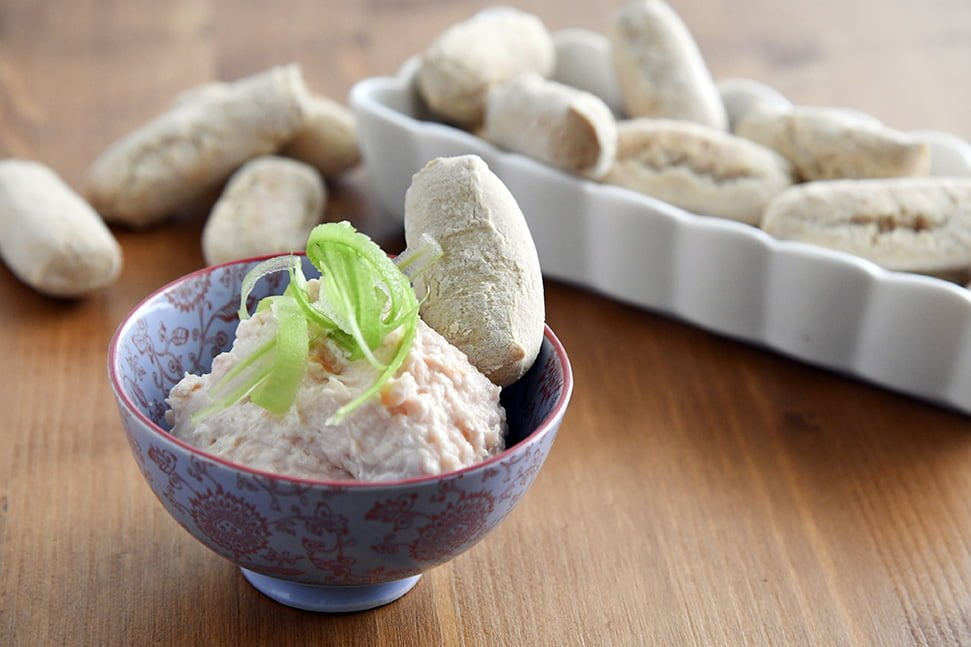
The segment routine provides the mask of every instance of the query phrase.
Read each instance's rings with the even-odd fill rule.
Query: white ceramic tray
[[[518,154],[502,151],[472,134],[429,120],[412,86],[417,62],[410,60],[394,78],[370,78],[353,87],[350,101],[359,121],[361,148],[380,204],[391,213],[402,217],[405,192],[414,173],[435,157],[473,153],[481,156],[514,194],[529,222],[544,273],[635,305],[667,313],[714,332],[759,344],[801,360],[854,375],[879,385],[971,413],[971,291],[943,280],[912,274],[887,271],[864,259],[804,244],[777,240],[757,229],[737,222],[695,215],[648,196],[578,178]],[[971,175],[971,146],[946,133],[923,132],[919,134],[931,144],[933,175]],[[770,88],[752,81],[734,80],[719,84],[729,113],[736,114],[755,97],[786,101]]]

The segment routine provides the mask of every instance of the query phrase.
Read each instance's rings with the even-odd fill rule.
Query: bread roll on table
[[[109,147],[94,163],[89,172],[85,193],[92,205],[106,220],[134,227],[146,227],[158,222],[205,191],[217,185],[248,159],[275,151],[292,137],[304,123],[307,91],[298,65],[286,65],[227,84],[207,85],[194,94],[185,94],[166,112]]]
[[[121,248],[99,215],[49,168],[37,162],[12,159],[0,160],[0,255],[14,274],[36,290],[52,296],[77,297],[112,283],[119,275],[122,264]]]
[[[311,230],[321,221],[326,201],[326,189],[319,175],[313,167],[298,161],[276,156],[264,156],[249,161],[234,174],[214,207],[203,231],[202,244],[205,261],[210,265],[253,256],[296,251],[303,249]]]

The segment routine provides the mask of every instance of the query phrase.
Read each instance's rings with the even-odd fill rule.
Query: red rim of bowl
[[[257,469],[210,454],[168,433],[146,416],[136,407],[122,387],[117,372],[117,361],[118,343],[122,332],[131,322],[135,314],[148,303],[173,286],[197,276],[215,271],[228,266],[259,262],[282,254],[270,254],[261,256],[240,259],[200,269],[173,280],[154,291],[137,303],[122,319],[111,338],[108,350],[108,367],[109,380],[116,397],[132,415],[158,435],[192,453],[224,466],[267,478],[332,488],[376,488],[435,482],[460,475],[495,463],[537,441],[550,430],[557,419],[561,419],[572,394],[573,384],[572,369],[567,355],[561,343],[548,325],[544,324],[544,338],[549,341],[560,363],[563,375],[563,387],[552,410],[535,429],[519,442],[496,455],[478,463],[459,469],[434,475],[387,481],[327,480],[290,476]],[[293,252],[292,255],[304,256],[303,252]]]

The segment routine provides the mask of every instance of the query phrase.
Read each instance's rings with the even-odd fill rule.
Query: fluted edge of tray
[[[407,61],[397,76],[366,79],[352,88],[350,101],[357,118],[361,148],[375,192],[383,208],[401,218],[405,193],[413,175],[434,157],[478,154],[507,185],[525,214],[538,251],[544,274],[631,304],[670,314],[713,332],[758,344],[805,362],[844,372],[881,386],[971,414],[971,291],[946,281],[914,274],[888,271],[862,258],[801,243],[777,240],[758,229],[741,223],[697,215],[641,194],[575,177],[516,153],[506,152],[467,132],[425,119],[412,83],[417,62]],[[931,139],[960,146],[960,140],[943,133],[929,133]],[[730,91],[760,84],[735,79],[726,86]]]

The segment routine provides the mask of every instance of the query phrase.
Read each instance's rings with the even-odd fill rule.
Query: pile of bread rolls
[[[348,108],[307,90],[300,67],[292,63],[228,83],[207,83],[182,92],[163,113],[110,146],[91,166],[81,198],[49,168],[36,162],[12,159],[0,160],[0,256],[19,278],[44,294],[74,298],[110,284],[118,277],[122,264],[121,249],[104,222],[139,229],[159,224],[208,191],[229,180],[208,219],[201,244],[207,264],[302,248],[311,229],[322,220],[326,203],[326,188],[323,180],[341,173],[360,162],[355,122]]]
[[[580,176],[638,191],[695,213],[731,219],[758,226],[776,237],[803,241],[853,253],[895,270],[948,274],[971,269],[971,178],[927,177],[931,161],[927,145],[868,116],[844,109],[756,104],[731,125],[724,104],[693,38],[679,16],[662,0],[638,0],[615,10],[610,21],[611,67],[596,74],[573,72],[572,67],[593,65],[585,56],[587,45],[572,38],[555,39],[536,16],[511,8],[493,7],[447,29],[422,54],[415,81],[417,91],[436,118],[475,133],[503,149],[518,152]],[[588,81],[619,90],[621,114],[615,115]],[[555,70],[558,79],[587,79],[585,89],[550,80]]]

